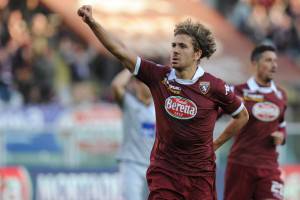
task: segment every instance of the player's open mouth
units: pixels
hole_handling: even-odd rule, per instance
[[[174,64],[178,63],[179,59],[177,58],[172,58],[172,64]]]

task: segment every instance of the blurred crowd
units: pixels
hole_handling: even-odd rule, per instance
[[[108,86],[112,78],[121,68],[120,64],[113,58],[100,54],[69,29],[59,15],[52,13],[41,4],[39,0],[0,0],[0,108],[8,105],[13,106],[36,104],[44,104],[52,102],[70,105],[96,101],[102,98],[110,98]],[[212,4],[242,32],[249,36],[256,44],[266,40],[273,41],[282,53],[289,55],[300,65],[300,0],[229,0],[225,1],[219,0],[205,0]]]
[[[213,5],[226,17],[243,33],[247,35],[253,42],[258,43],[271,41],[277,46],[280,52],[289,56],[300,66],[300,0],[225,0],[227,1],[219,0],[213,1]]]
[[[109,58],[96,54],[95,50],[89,46],[74,34],[65,25],[59,15],[51,13],[41,5],[38,0],[27,0],[23,1],[15,0],[0,0],[0,104],[0,108],[8,105],[13,106],[17,106],[33,104],[44,104],[52,102],[67,104],[96,101],[101,90],[99,82],[107,83],[116,72],[114,71],[101,71],[101,69],[106,69],[96,66],[106,64],[119,65]],[[118,67],[107,68],[110,69],[118,70]]]

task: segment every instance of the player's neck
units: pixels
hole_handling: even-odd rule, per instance
[[[271,85],[271,81],[265,80],[261,78],[260,79],[257,75],[255,78],[256,83],[260,86],[263,87],[270,87]]]
[[[180,79],[188,80],[192,80],[192,79],[195,74],[197,70],[197,65],[195,66],[189,67],[182,69],[175,69],[176,73],[176,77]]]

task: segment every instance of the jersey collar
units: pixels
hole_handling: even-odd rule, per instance
[[[199,65],[197,68],[197,69],[194,75],[191,80],[180,79],[176,77],[176,74],[175,69],[171,68],[171,71],[168,76],[168,80],[171,81],[169,80],[174,80],[179,83],[185,85],[190,85],[195,83],[199,78],[203,76],[205,72],[203,68]]]
[[[261,93],[269,93],[273,92],[278,93],[278,91],[274,82],[275,81],[271,81],[271,85],[268,87],[260,87],[255,80],[254,76],[253,78],[252,76],[247,82],[247,84],[250,90],[253,91],[259,91]]]

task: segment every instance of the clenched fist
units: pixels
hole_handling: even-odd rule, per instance
[[[86,23],[90,23],[94,21],[92,14],[92,7],[89,5],[84,5],[80,7],[77,12],[80,17],[82,17],[83,21]]]
[[[276,131],[272,133],[271,136],[273,137],[273,141],[275,145],[281,145],[283,143],[284,139],[284,134],[283,133],[279,131]]]

